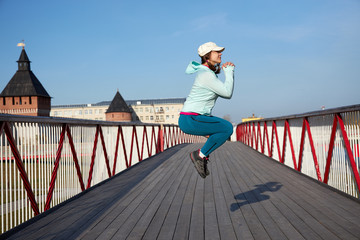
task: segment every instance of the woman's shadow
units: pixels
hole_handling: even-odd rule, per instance
[[[242,193],[236,195],[233,197],[237,200],[244,200],[242,201],[238,201],[235,203],[231,204],[230,209],[231,211],[235,211],[239,209],[243,206],[247,204],[250,204],[270,199],[271,198],[267,195],[263,193],[266,192],[275,192],[279,190],[282,186],[280,183],[276,182],[268,182],[268,183],[257,185],[255,185],[256,188],[252,190]]]

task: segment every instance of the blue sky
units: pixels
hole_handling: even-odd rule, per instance
[[[0,0],[0,91],[4,88],[16,71],[21,48],[16,45],[24,39],[32,70],[52,97],[52,105],[91,103],[112,99],[118,89],[125,100],[184,97],[189,93],[194,77],[183,72],[191,60],[199,60],[197,49],[203,42],[212,41],[226,48],[222,61],[231,61],[236,65],[234,94],[231,100],[219,99],[212,114],[219,116],[230,115],[233,122],[240,122],[241,118],[253,115],[265,117],[275,117],[319,110],[324,105],[327,109],[360,103],[360,0],[304,0],[300,1],[280,0],[176,1],[144,1],[96,0],[52,1],[41,0],[25,1]]]

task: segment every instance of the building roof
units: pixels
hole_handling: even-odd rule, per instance
[[[127,100],[125,101],[128,106],[141,105],[141,104],[145,105],[162,104],[182,104],[185,102],[186,98],[167,98],[165,99],[159,99],[131,100]],[[72,108],[77,107],[81,108],[86,107],[107,106],[109,106],[111,102],[111,101],[103,101],[93,104],[80,104],[60,105],[53,105],[52,108]]]
[[[130,113],[131,111],[127,104],[120,94],[118,90],[114,97],[106,113],[117,112],[125,112]]]
[[[28,57],[24,48],[23,47],[19,60],[16,62],[30,62],[29,58]]]
[[[8,83],[1,93],[0,96],[4,97],[23,96],[35,96],[50,97],[50,96],[37,78],[30,69],[30,62],[24,48],[21,53],[20,57],[18,61],[18,69],[17,71]]]
[[[182,104],[185,102],[186,98],[167,98],[163,99],[152,99],[134,100],[130,100],[126,102],[130,105],[145,105],[162,104]]]

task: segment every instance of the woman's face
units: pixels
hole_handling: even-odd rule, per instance
[[[211,51],[209,61],[211,63],[214,65],[216,64],[220,64],[221,63],[221,59],[222,53],[220,52],[215,51]]]

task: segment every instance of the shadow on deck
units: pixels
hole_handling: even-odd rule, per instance
[[[228,142],[211,155],[209,167],[211,174],[205,180],[199,177],[188,156],[189,152],[201,146],[197,144],[184,144],[167,150],[138,164],[81,194],[62,205],[39,216],[0,236],[0,238],[19,239],[164,239],[325,239],[360,239],[360,201],[347,197],[264,156],[240,143]]]

